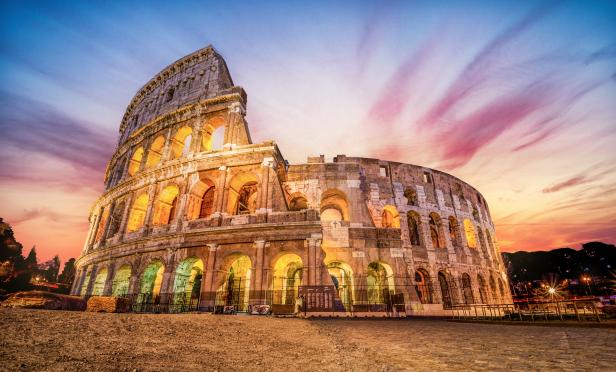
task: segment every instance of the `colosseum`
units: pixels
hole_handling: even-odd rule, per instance
[[[169,65],[140,89],[129,104],[121,122],[117,148],[109,162],[105,176],[105,191],[91,208],[89,230],[71,293],[86,296],[118,296],[130,298],[133,311],[197,311],[289,314],[300,310],[303,315],[378,316],[450,315],[454,308],[465,305],[511,303],[511,296],[487,203],[476,189],[452,175],[425,167],[384,160],[336,155],[330,163],[322,156],[308,157],[305,164],[288,164],[274,141],[253,143],[245,120],[247,96],[242,88],[234,85],[224,59],[210,45]]]

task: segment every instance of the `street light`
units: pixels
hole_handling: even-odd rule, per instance
[[[587,294],[592,296],[592,294],[590,286],[591,277],[588,275],[583,275],[581,279],[585,284],[586,282],[587,288]]]

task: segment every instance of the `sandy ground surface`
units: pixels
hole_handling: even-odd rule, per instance
[[[343,371],[446,370],[456,371],[477,370],[612,370],[616,364],[616,329],[603,329],[568,327],[550,327],[455,323],[441,320],[368,320],[350,319],[306,320],[251,316],[229,316],[205,314],[114,314],[16,309],[0,309],[0,370],[98,371],[102,370],[151,371],[200,370],[217,371],[238,370],[264,371],[321,370]]]

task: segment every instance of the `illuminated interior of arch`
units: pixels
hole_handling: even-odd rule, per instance
[[[131,232],[135,231],[139,229],[144,225],[145,219],[149,198],[147,194],[143,193],[134,202],[130,212],[128,221],[127,226],[127,232]]]
[[[95,278],[95,281],[92,288],[91,295],[94,296],[102,296],[103,294],[105,283],[107,278],[108,272],[107,268],[103,268],[98,271],[98,272]]]
[[[184,294],[187,299],[194,298],[199,298],[200,293],[204,266],[202,260],[197,258],[187,258],[180,263],[176,269],[174,280],[174,285],[173,294]],[[176,296],[176,300],[181,300],[181,296]]]
[[[162,158],[162,154],[164,146],[165,140],[164,135],[159,135],[152,143],[149,148],[146,163],[146,168],[152,168],[159,164]]]
[[[273,280],[274,300],[273,298],[275,304],[293,304],[298,295],[298,291],[302,281],[303,267],[301,258],[295,254],[285,254],[278,259],[274,266]]]
[[[143,157],[144,151],[143,147],[138,147],[133,154],[129,163],[128,169],[128,173],[131,177],[132,176],[138,172],[140,168],[141,162]]]
[[[149,264],[144,271],[141,281],[140,294],[147,295],[147,296],[156,297],[160,295],[160,289],[161,289],[164,270],[164,266],[161,261],[156,261]]]
[[[185,155],[185,153],[190,146],[192,139],[192,128],[185,126],[178,129],[176,133],[171,142],[171,155],[172,159],[177,159]]]
[[[161,192],[157,200],[155,207],[154,215],[152,221],[152,225],[165,225],[172,221],[175,217],[175,213],[177,208],[178,197],[179,193],[179,188],[175,185],[169,185],[164,188]]]
[[[400,228],[400,217],[398,212],[395,207],[390,205],[386,205],[383,210],[382,215],[382,228]]]
[[[227,209],[227,213],[235,215],[248,214],[255,214],[257,206],[258,184],[258,179],[252,173],[242,173],[235,176],[230,183]]]
[[[420,269],[415,272],[415,288],[418,296],[421,303],[431,303],[431,292],[429,286],[429,281],[428,283],[429,275],[424,270]]]
[[[189,220],[200,218],[205,218],[211,215],[214,211],[214,200],[216,188],[211,180],[207,179],[202,179],[195,183],[192,187],[188,197],[188,201],[186,215]]]
[[[475,229],[473,223],[468,219],[464,219],[463,223],[467,242],[469,248],[477,248],[477,242],[475,233]]]
[[[349,265],[340,261],[332,261],[327,266],[328,272],[337,291],[340,299],[345,309],[349,310],[354,301],[353,271]]]
[[[245,255],[241,255],[234,260],[226,273],[224,281],[218,290],[216,298],[216,304],[221,305],[236,306],[236,311],[246,311],[248,306],[250,285],[252,269],[251,259]]]
[[[379,262],[373,262],[368,265],[367,278],[367,293],[369,304],[381,304],[385,302],[385,296],[387,292],[392,293],[395,289],[393,274],[393,271],[389,265]]]
[[[128,265],[123,265],[116,271],[113,282],[112,287],[112,296],[117,297],[125,296],[128,292],[131,274],[131,267]]]
[[[346,196],[340,190],[328,190],[322,195],[321,202],[321,221],[349,221],[349,211]]]

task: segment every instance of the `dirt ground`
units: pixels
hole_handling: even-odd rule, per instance
[[[306,320],[254,316],[197,314],[115,314],[15,309],[0,309],[0,370],[98,371],[102,370],[147,371],[190,371],[263,370],[267,371],[314,370],[348,371],[439,370],[612,370],[616,364],[616,329],[601,329],[570,327],[550,327],[455,323],[442,320],[388,320],[338,319]]]

